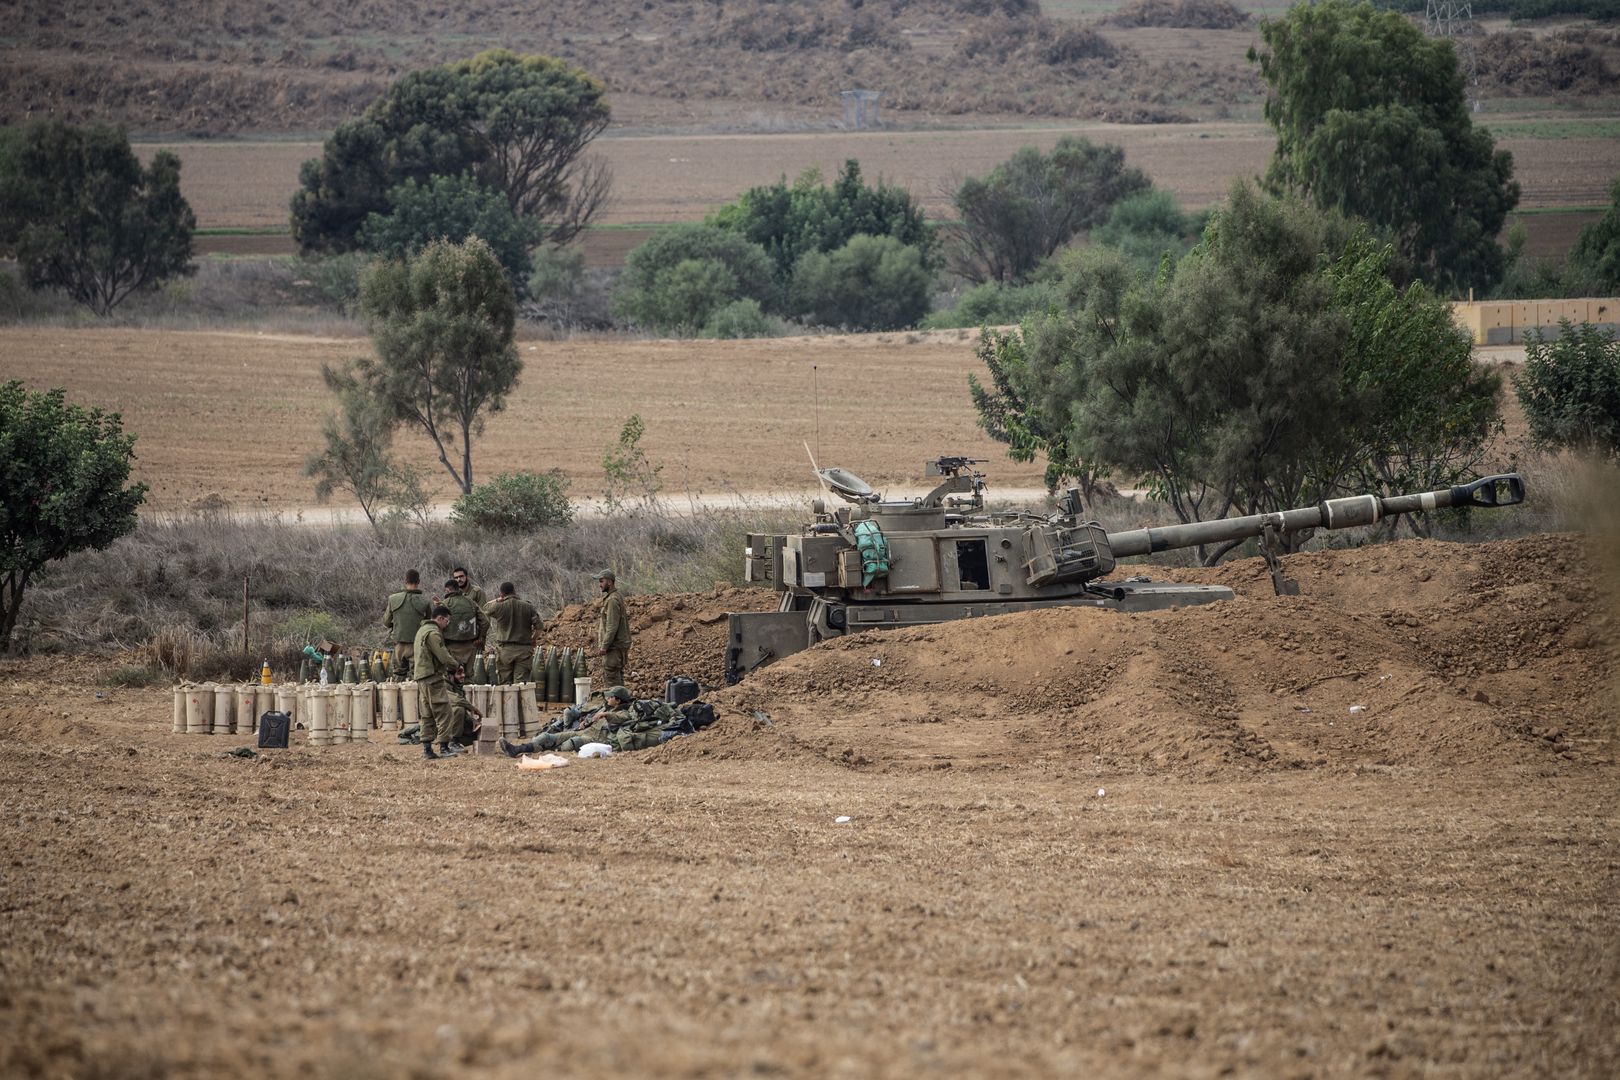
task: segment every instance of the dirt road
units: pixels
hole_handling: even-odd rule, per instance
[[[1602,608],[1579,540],[1539,537],[1478,547],[1419,542],[1291,559],[1305,595],[1271,598],[1257,560],[1202,573],[1239,590],[1228,605],[1142,616],[1055,611],[833,643],[711,696],[723,713],[717,727],[662,748],[537,775],[487,757],[425,766],[410,749],[379,743],[232,759],[236,738],[170,735],[168,690],[120,691],[73,684],[81,665],[0,665],[1,801],[10,824],[0,840],[0,1074],[109,1076],[960,1075],[1612,1076],[1620,1062],[1620,834],[1614,807],[1613,613]],[[735,593],[637,600],[635,669],[642,684],[714,648]],[[552,629],[566,637],[589,617],[572,609]]]

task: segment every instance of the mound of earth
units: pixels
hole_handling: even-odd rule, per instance
[[[1554,767],[1563,759],[1605,760],[1613,731],[1602,701],[1609,684],[1614,624],[1600,607],[1587,554],[1576,536],[1543,536],[1476,546],[1422,540],[1291,556],[1286,568],[1303,586],[1300,597],[1275,597],[1261,559],[1175,576],[1231,586],[1239,595],[1233,602],[1133,616],[1074,607],[840,638],[756,672],[739,686],[709,696],[725,717],[709,735],[674,743],[656,753],[775,758],[804,755],[866,769],[1194,770],[1417,766]]]
[[[626,594],[626,609],[631,625],[633,641],[627,673],[627,686],[642,696],[662,696],[664,680],[673,675],[686,675],[709,687],[723,685],[724,655],[728,635],[727,615],[732,612],[776,610],[780,598],[772,590],[719,587],[705,593],[644,595]],[[568,605],[544,625],[543,642],[549,645],[591,648],[595,646],[599,604]]]

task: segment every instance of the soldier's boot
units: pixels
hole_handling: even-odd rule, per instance
[[[438,760],[441,755],[435,754],[432,743],[422,743],[424,760]]]
[[[529,753],[535,751],[534,743],[513,743],[503,736],[498,739],[498,748],[508,756],[515,758],[524,753]]]
[[[438,757],[445,758],[458,756],[466,752],[464,748],[457,743],[451,742],[439,744],[438,751]]]

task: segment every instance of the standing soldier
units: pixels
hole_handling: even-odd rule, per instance
[[[459,566],[453,569],[451,579],[455,581],[459,590],[471,599],[478,609],[482,612],[486,607],[489,599],[481,588],[471,584],[468,572],[465,567]],[[482,651],[484,644],[485,632],[487,624],[479,631],[474,647],[476,651]]]
[[[598,647],[588,655],[603,658],[602,671],[603,685],[611,687],[623,684],[631,640],[630,629],[622,596],[617,590],[615,572],[610,567],[597,574],[597,582],[603,596],[599,617]]]
[[[432,760],[461,753],[462,749],[452,741],[457,734],[447,687],[448,673],[457,665],[446,646],[443,634],[452,619],[451,611],[443,604],[433,608],[431,619],[422,623],[413,644],[413,675],[422,688],[425,704],[421,719],[421,739],[425,759]],[[439,753],[434,752],[435,738],[439,743]]]
[[[453,577],[445,582],[445,593],[442,603],[451,613],[451,623],[444,635],[446,646],[458,664],[466,664],[470,662],[488,626],[488,619],[472,598],[462,591]]]
[[[522,681],[518,673],[527,666],[530,660],[535,636],[539,629],[541,620],[533,605],[517,597],[513,583],[505,582],[500,584],[498,597],[483,607],[494,636],[497,652],[497,672],[495,681],[501,684],[510,684]]]
[[[391,659],[391,674],[396,678],[409,677],[416,634],[422,623],[429,618],[431,605],[420,589],[420,575],[418,570],[411,569],[406,572],[404,589],[389,596],[385,609],[384,626],[390,631],[393,644],[393,655]]]

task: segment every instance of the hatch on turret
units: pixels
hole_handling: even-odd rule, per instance
[[[849,502],[856,503],[876,502],[880,497],[862,478],[847,470],[836,467],[824,468],[815,473],[828,490]]]

